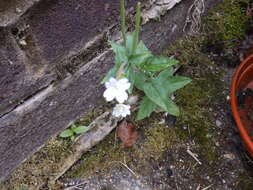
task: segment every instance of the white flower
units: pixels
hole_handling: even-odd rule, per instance
[[[116,105],[113,110],[112,115],[116,117],[122,117],[120,116],[125,117],[127,117],[125,116],[130,115],[130,107],[129,105],[121,104],[116,104]]]
[[[128,95],[126,91],[126,90],[130,88],[130,83],[129,83],[127,78],[124,78],[117,80],[113,77],[109,79],[109,81],[105,83],[106,89],[103,95],[105,97],[106,101],[111,101],[115,98],[119,103],[123,103],[124,101],[128,99]]]

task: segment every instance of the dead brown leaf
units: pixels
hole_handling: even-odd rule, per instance
[[[138,138],[138,131],[137,133],[136,128],[132,123],[125,121],[127,120],[123,120],[118,126],[116,131],[117,137],[119,137],[123,144],[124,149],[125,148],[129,148],[132,147],[134,143],[135,143]]]

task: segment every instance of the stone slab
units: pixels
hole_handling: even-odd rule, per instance
[[[94,38],[103,33],[112,25],[117,23],[119,2],[118,0],[112,0],[108,1],[100,0],[77,0],[73,1],[65,0],[44,0],[40,1],[34,0],[29,1],[23,0],[11,0],[4,2],[0,1],[0,20],[4,16],[8,16],[11,11],[17,7],[22,7],[28,9],[19,19],[1,30],[0,35],[1,39],[0,44],[0,60],[2,75],[0,75],[0,116],[7,113],[24,101],[35,94],[49,84],[56,80],[61,74],[62,70],[70,70],[77,66],[69,64],[70,69],[61,65],[62,60],[67,60],[71,55],[79,54],[81,49]],[[135,0],[129,0],[127,4],[128,9],[134,5]],[[91,51],[87,50],[86,54],[95,54],[97,50]]]

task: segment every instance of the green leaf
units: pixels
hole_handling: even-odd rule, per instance
[[[148,58],[147,59],[144,64],[142,64],[141,68],[147,71],[153,71],[153,72],[157,71],[161,71],[171,66],[180,63],[177,60],[168,58],[169,57],[159,56],[152,56]]]
[[[125,63],[129,62],[128,61],[127,51],[125,47],[117,43],[110,41],[109,42],[112,48],[114,53],[115,53],[115,63],[117,68],[121,67],[120,66],[123,62]]]
[[[181,88],[183,88],[183,87],[191,82],[191,79],[187,77],[184,77],[175,76],[171,77],[168,77],[166,83],[165,81],[165,85],[163,86],[167,85],[166,87],[168,95],[169,94],[170,94]]]
[[[151,57],[152,55],[152,54],[147,48],[143,42],[144,41],[140,41],[137,47],[135,52],[131,57],[129,61],[133,64],[140,68],[140,66],[146,62],[147,58]]]
[[[126,38],[126,48],[129,56],[130,54],[131,56],[131,54],[133,50],[132,51],[133,45],[133,33],[127,33]]]
[[[165,78],[165,79],[171,76],[173,76],[174,72],[175,72],[173,68],[174,67],[170,67],[165,70],[159,73],[158,78]]]
[[[175,116],[179,116],[179,111],[178,107],[174,104],[172,100],[170,100],[165,92],[161,89],[157,88],[156,84],[154,83],[149,82],[144,84],[144,91],[147,97],[155,103],[165,111]]]
[[[89,130],[89,127],[85,126],[78,126],[80,127],[76,127],[73,131],[75,132],[73,133],[79,134],[83,133]]]
[[[153,102],[146,96],[142,99],[141,103],[140,108],[137,115],[137,120],[141,120],[145,118],[150,116],[150,114],[154,111],[157,106],[154,102]]]
[[[143,40],[142,42],[141,40],[137,46],[136,50],[136,54],[148,53],[151,54],[151,53],[144,43]]]
[[[70,129],[72,130],[77,127],[74,123],[72,125],[71,123]]]
[[[108,81],[111,77],[115,77],[117,72],[117,71],[116,67],[112,67],[114,68],[111,68],[101,82],[101,84],[103,84]]]
[[[71,129],[68,129],[64,130],[64,131],[60,133],[60,137],[66,138],[67,137],[73,136],[74,134],[72,130]]]
[[[169,95],[176,91],[177,90],[183,87],[192,81],[191,80],[191,79],[186,77],[170,76],[166,76],[170,73],[164,74],[166,73],[161,73],[157,78],[152,81],[156,88],[160,89],[160,92],[164,94],[165,95]]]
[[[177,116],[181,115],[180,114],[180,111],[178,106],[169,98],[168,98],[166,102],[166,104],[167,110],[163,110],[165,111],[172,115]]]
[[[143,87],[147,80],[147,78],[144,74],[140,73],[136,73],[135,76],[135,81],[134,86],[138,89],[144,91],[144,88]]]
[[[71,141],[74,141],[75,140],[75,136],[74,135],[70,137]]]
[[[126,76],[131,84],[130,88],[128,90],[129,94],[131,94],[135,83],[136,74],[134,70],[133,71],[132,67],[129,67],[125,72]]]

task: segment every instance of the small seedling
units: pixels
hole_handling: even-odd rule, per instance
[[[109,41],[110,44],[115,55],[114,67],[107,73],[102,82],[105,83],[106,90],[103,95],[107,102],[116,101],[116,104],[111,114],[116,117],[125,117],[131,114],[131,107],[127,103],[128,95],[132,94],[136,88],[137,89],[145,94],[140,102],[139,110],[137,114],[137,120],[141,120],[149,116],[158,108],[174,116],[179,116],[180,112],[179,108],[170,97],[179,89],[180,89],[191,82],[190,78],[178,76],[174,75],[176,71],[174,66],[180,63],[175,59],[163,56],[156,56],[147,48],[142,40],[139,40],[139,36],[141,24],[141,7],[140,3],[137,3],[135,19],[135,29],[131,32],[127,32],[125,22],[126,21],[125,14],[125,4],[124,0],[120,0],[120,14],[122,41],[117,42]]]
[[[76,137],[76,135],[87,132],[89,129],[89,127],[85,126],[77,126],[74,124],[72,124],[69,128],[60,133],[60,137],[65,138],[70,138],[72,142],[73,141],[74,141]]]

